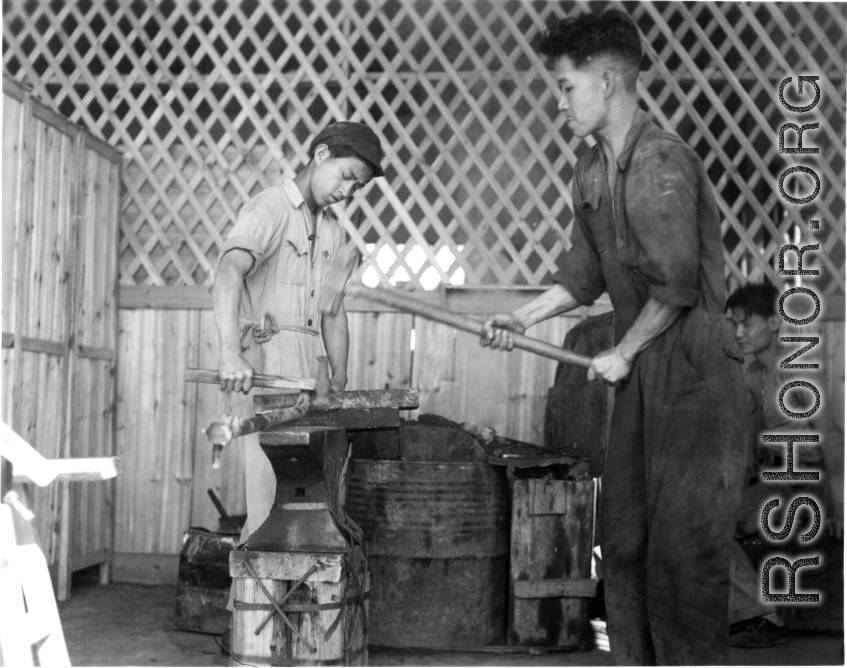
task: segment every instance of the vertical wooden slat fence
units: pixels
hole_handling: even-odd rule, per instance
[[[4,271],[3,328],[4,382],[3,420],[49,459],[114,455],[114,388],[117,303],[117,234],[119,214],[120,157],[113,149],[33,99],[18,85],[4,78],[4,169],[13,176],[6,185],[3,207]],[[59,598],[69,596],[71,572],[100,564],[102,581],[107,579],[112,542],[112,483],[58,483],[31,491],[36,519],[46,558],[55,570]]]
[[[436,323],[415,319],[416,343],[412,368],[412,386],[420,389],[421,409],[412,413],[413,417],[425,411],[447,416],[454,421],[493,427],[501,434],[536,444],[543,445],[544,411],[547,392],[553,382],[556,366],[555,362],[521,351],[506,354],[482,348],[475,336]],[[579,317],[564,317],[550,320],[531,328],[529,335],[560,345],[569,329],[579,321]]]
[[[79,177],[78,236],[72,271],[76,281],[73,317],[73,339],[75,346],[71,382],[69,457],[105,457],[115,455],[115,403],[117,359],[117,261],[120,179],[120,163],[116,163],[117,155],[86,135],[80,135]],[[101,570],[101,582],[108,579],[108,561],[111,554],[114,510],[114,483],[98,484],[77,482],[69,484],[70,503],[69,524],[71,572],[96,564],[106,564]]]
[[[181,544],[182,533],[188,525],[175,523],[172,518],[185,522],[190,512],[192,497],[194,424],[192,419],[196,398],[196,386],[180,382],[168,382],[186,368],[196,366],[198,354],[196,344],[200,314],[196,311],[172,311],[162,314],[149,310],[122,310],[120,316],[120,349],[118,354],[122,369],[135,369],[134,373],[120,372],[118,382],[118,413],[121,417],[117,438],[117,450],[122,454],[124,470],[133,472],[117,488],[115,528],[115,552],[139,553],[172,551]]]
[[[821,335],[836,352],[843,335],[845,271],[844,138],[847,8],[840,3],[640,2],[556,2],[544,0],[241,0],[209,2],[197,0],[85,0],[44,3],[9,0],[4,9],[3,70],[72,120],[123,152],[119,255],[121,293],[118,434],[131,476],[119,480],[116,516],[116,550],[125,553],[177,554],[181,531],[192,523],[213,527],[217,518],[205,491],[215,487],[230,512],[243,512],[242,464],[237,446],[226,451],[223,469],[212,471],[202,429],[220,410],[214,387],[185,387],[180,376],[185,365],[215,366],[217,344],[208,294],[221,245],[246,199],[304,166],[310,137],[332,119],[362,120],[372,125],[386,148],[386,175],[349,203],[333,207],[342,225],[364,254],[358,276],[415,289],[433,301],[480,313],[515,304],[546,284],[569,245],[572,214],[570,190],[576,156],[587,147],[560,124],[554,81],[533,47],[542,26],[565,14],[614,6],[627,10],[642,30],[645,55],[639,90],[643,106],[661,126],[676,131],[704,159],[721,210],[727,282],[731,288],[750,277],[773,276],[781,244],[809,239],[808,220],[820,219],[817,288],[836,321],[824,323]],[[544,399],[555,365],[522,355],[500,357],[479,349],[473,337],[354,301],[351,316],[350,388],[420,386],[423,411],[441,412],[451,419],[490,423],[507,436],[539,442]],[[818,121],[821,129],[806,133],[805,144],[821,148],[816,157],[779,154],[776,133],[783,122],[799,122],[782,108],[775,94],[782,78],[818,73],[823,101],[804,123]],[[821,194],[811,205],[785,205],[775,188],[779,174],[791,164],[813,164],[823,180]],[[823,371],[828,397],[843,398],[843,359],[834,354],[835,365]],[[542,325],[536,334],[558,344],[583,313]],[[807,189],[802,176],[785,182],[793,194]]]
[[[2,350],[3,354],[3,392],[2,419],[11,425],[12,409],[12,390],[14,386],[14,365],[15,357],[12,348],[7,344],[13,344],[12,333],[16,329],[15,277],[17,272],[15,251],[17,234],[6,232],[18,215],[19,207],[18,203],[20,183],[29,167],[22,157],[22,139],[23,126],[22,119],[27,112],[25,100],[18,100],[11,96],[4,99],[3,122],[3,152],[4,162],[21,165],[21,169],[7,170],[3,178],[2,203],[3,228],[2,243],[2,309],[4,337]]]

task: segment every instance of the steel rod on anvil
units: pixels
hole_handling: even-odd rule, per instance
[[[211,424],[204,432],[209,441],[215,446],[213,453],[213,467],[217,468],[223,447],[236,437],[268,430],[276,426],[310,416],[325,426],[339,426],[338,416],[355,416],[354,424],[363,419],[358,413],[369,413],[367,419],[377,428],[396,425],[398,421],[397,410],[409,410],[419,407],[419,391],[415,389],[388,389],[384,390],[372,390],[335,392],[308,402],[302,401],[299,394],[263,394],[254,396],[254,409],[257,414],[247,419],[229,416]],[[394,416],[384,414],[394,408]]]
[[[419,391],[415,389],[387,389],[385,390],[365,390],[334,392],[321,400],[314,400],[310,407],[309,412],[332,410],[394,408],[402,410],[409,410],[419,408]],[[289,394],[263,394],[254,396],[254,410],[258,415],[267,414],[294,406],[297,402],[299,395]]]
[[[271,428],[296,419],[306,414],[308,407],[307,403],[301,402],[285,409],[262,415],[257,415],[247,418],[243,418],[239,420],[239,424],[238,435],[244,435],[260,431],[265,431]],[[296,398],[299,395],[292,395]]]
[[[416,299],[407,292],[402,292],[385,288],[370,288],[360,284],[349,283],[345,291],[348,296],[361,297],[394,307],[403,312],[411,313],[465,331],[479,335],[484,335],[483,323],[472,318],[439,308],[431,304]],[[534,338],[511,332],[509,332],[516,347],[551,359],[585,368],[590,365],[591,358]]]

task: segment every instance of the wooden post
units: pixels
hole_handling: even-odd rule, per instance
[[[64,413],[62,417],[62,441],[61,458],[71,458],[74,415],[73,388],[76,363],[76,316],[79,306],[78,299],[82,286],[82,272],[74,272],[69,275],[66,291],[64,341],[66,346],[62,382],[65,398]],[[66,260],[77,257],[81,247],[81,172],[83,164],[82,132],[78,130],[74,133],[70,169],[68,228],[62,251]],[[71,496],[71,482],[62,482],[61,487],[61,503],[59,531],[59,553],[57,563],[57,597],[60,602],[70,598],[70,560],[71,520],[70,516]]]

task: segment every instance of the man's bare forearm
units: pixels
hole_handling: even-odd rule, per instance
[[[512,350],[515,345],[510,331],[522,334],[531,326],[544,320],[569,311],[581,305],[562,285],[556,284],[534,299],[510,313],[500,313],[492,316],[483,324],[483,333],[480,339],[480,344],[484,346],[502,350]]]
[[[610,385],[617,386],[628,377],[636,357],[660,335],[670,327],[682,311],[682,307],[672,306],[650,298],[641,310],[635,321],[619,344],[598,354],[592,359],[587,376],[590,381],[597,378]]]
[[[513,314],[522,324],[526,328],[550,318],[570,311],[581,305],[570,293],[566,288],[559,284],[555,284],[546,291],[531,301],[515,310]]]
[[[346,312],[343,306],[336,315],[323,314],[321,325],[324,344],[332,371],[331,385],[334,391],[344,390],[347,382],[347,371],[349,348],[349,339],[348,320]]]
[[[639,353],[649,346],[652,342],[672,325],[682,311],[684,307],[673,306],[651,298],[645,304],[634,322],[618,345],[620,353],[627,362],[632,363]]]
[[[214,285],[212,290],[214,315],[218,331],[222,354],[241,353],[241,339],[238,318],[243,288],[243,277],[236,266],[228,264],[220,266],[216,273]]]
[[[244,278],[252,266],[253,260],[251,253],[241,249],[232,249],[224,254],[216,271],[213,289],[213,309],[221,347],[218,368],[222,389],[247,393],[252,389],[253,368],[243,356],[241,349],[241,337],[238,319],[244,287]]]

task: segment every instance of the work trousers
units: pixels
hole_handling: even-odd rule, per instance
[[[728,662],[729,548],[734,535],[735,511],[739,501],[745,463],[745,393],[742,375],[743,359],[722,316],[691,309],[638,356],[628,379],[616,392],[603,484],[603,548],[607,625],[613,659],[620,665],[653,665],[724,664]]]

